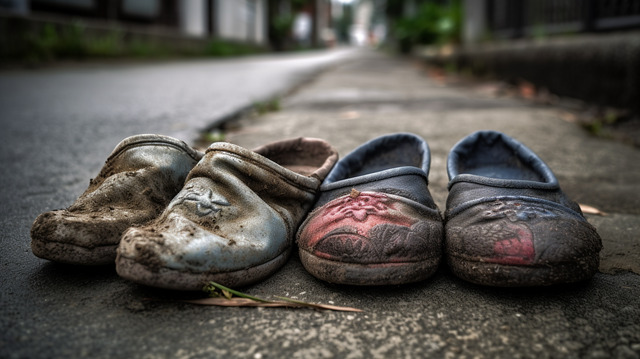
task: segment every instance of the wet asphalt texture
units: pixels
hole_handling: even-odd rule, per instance
[[[640,151],[627,145],[589,135],[576,124],[564,120],[567,109],[497,95],[482,85],[446,85],[428,76],[420,64],[371,51],[361,50],[216,61],[198,61],[112,66],[93,65],[0,73],[1,162],[2,166],[0,211],[3,231],[0,258],[0,358],[74,358],[81,357],[198,358],[221,357],[273,358],[341,357],[348,358],[391,357],[497,357],[638,358],[640,354],[640,201]],[[364,312],[354,313],[277,308],[229,308],[196,306],[178,301],[203,295],[137,286],[118,277],[113,266],[81,267],[50,263],[31,254],[29,232],[33,219],[43,211],[66,207],[85,189],[115,145],[125,137],[140,133],[161,133],[195,143],[198,131],[259,101],[281,95],[279,111],[239,118],[225,125],[225,140],[250,148],[285,138],[301,136],[322,138],[334,145],[343,156],[369,139],[391,132],[412,132],[426,139],[433,153],[429,188],[442,211],[447,197],[446,155],[455,142],[475,130],[492,129],[507,133],[535,151],[553,169],[566,193],[575,200],[607,212],[606,216],[586,215],[603,238],[600,272],[589,282],[553,287],[515,289],[489,288],[468,283],[453,276],[444,263],[433,277],[421,283],[387,287],[358,287],[334,285],[319,281],[305,271],[296,254],[271,278],[241,290],[259,296],[284,295],[307,301],[358,307]]]

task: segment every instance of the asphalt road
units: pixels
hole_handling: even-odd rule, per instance
[[[61,357],[64,352],[63,345],[54,338],[62,331],[47,329],[42,323],[77,326],[77,322],[62,314],[64,306],[80,303],[61,298],[68,296],[78,299],[77,287],[83,287],[88,299],[113,297],[119,282],[112,269],[90,269],[56,266],[31,255],[29,232],[32,222],[39,213],[68,206],[86,189],[89,179],[96,174],[115,145],[125,137],[142,133],[157,133],[172,136],[192,144],[200,131],[218,120],[256,103],[282,95],[313,77],[317,73],[350,57],[354,51],[347,49],[330,51],[253,57],[225,60],[196,60],[147,64],[80,64],[33,70],[16,70],[0,72],[0,168],[0,221],[2,225],[0,260],[0,358],[13,354],[19,357]],[[70,310],[93,325],[105,325],[101,313]],[[110,285],[100,280],[106,277],[115,282]],[[67,319],[50,320],[57,313]],[[74,283],[68,288],[61,282],[69,280]],[[56,346],[61,351],[51,350],[48,346]],[[54,275],[61,270],[68,275]],[[51,339],[42,343],[44,336]],[[84,285],[101,287],[92,289]]]

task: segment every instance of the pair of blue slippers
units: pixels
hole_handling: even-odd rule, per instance
[[[601,240],[594,227],[587,222],[577,204],[566,196],[550,168],[531,150],[511,137],[497,131],[480,131],[467,136],[451,149],[447,162],[449,193],[443,217],[428,190],[428,176],[430,168],[430,150],[425,140],[413,134],[401,133],[386,135],[367,142],[337,162],[320,186],[319,200],[298,230],[297,241],[300,257],[306,270],[319,279],[334,283],[357,285],[387,285],[409,283],[426,279],[434,273],[444,258],[453,273],[464,280],[484,285],[508,287],[549,285],[583,281],[592,277],[598,270]]]

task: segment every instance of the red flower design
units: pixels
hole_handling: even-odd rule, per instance
[[[327,215],[346,218],[350,217],[361,222],[365,221],[369,215],[378,213],[379,212],[386,212],[389,208],[394,209],[389,203],[389,198],[383,194],[375,193],[361,193],[356,191],[351,193],[353,194],[344,197],[335,202],[331,207],[327,208]]]

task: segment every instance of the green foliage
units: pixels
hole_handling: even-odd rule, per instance
[[[36,62],[48,61],[60,58],[73,58],[77,59],[84,58],[87,54],[87,50],[83,40],[85,31],[84,26],[80,23],[76,22],[69,26],[58,28],[51,24],[47,24],[39,31],[27,35],[26,40],[26,49],[24,57],[27,61]]]
[[[294,11],[299,11],[303,9],[306,5],[310,4],[313,0],[291,0],[291,5]]]
[[[129,56],[145,58],[157,58],[169,56],[171,52],[167,47],[155,41],[151,41],[138,39],[132,39],[128,44],[126,53]]]
[[[35,65],[58,60],[72,59],[129,57],[148,58],[159,58],[171,56],[208,56],[221,57],[236,56],[260,53],[265,51],[262,47],[251,44],[215,39],[201,47],[183,48],[172,46],[152,37],[126,36],[122,30],[116,29],[108,31],[88,31],[82,23],[76,22],[70,24],[46,24],[34,28],[20,36],[23,40],[23,46],[14,59],[28,64]]]
[[[586,116],[580,120],[580,123],[587,131],[596,136],[605,137],[612,137],[612,129],[617,124],[625,120],[626,112],[613,109],[604,109],[591,116]]]
[[[57,55],[64,58],[74,58],[78,59],[83,58],[87,55],[86,41],[85,36],[85,29],[84,25],[78,22],[74,22],[71,26],[63,27],[60,31],[60,40],[57,45]]]
[[[86,41],[87,51],[87,56],[96,57],[114,57],[123,55],[125,53],[123,37],[123,33],[121,31],[113,30],[103,36],[96,37],[91,41]]]
[[[209,42],[204,52],[205,55],[219,57],[224,57],[246,55],[258,53],[265,51],[257,46],[249,44],[236,42],[227,41],[218,39],[214,39]]]
[[[395,19],[400,17],[402,16],[405,0],[387,0],[386,3],[385,9],[385,13],[387,17]]]
[[[126,54],[127,52],[123,45],[123,37],[121,32],[114,30],[106,34],[90,36],[87,32],[85,26],[79,22],[75,22],[70,25],[60,25],[46,24],[39,29],[27,34],[25,44],[25,50],[22,58],[29,63],[39,63],[65,59],[84,59],[88,57],[111,57],[120,56]]]
[[[280,14],[273,18],[269,25],[269,38],[273,46],[275,51],[283,51],[288,48],[289,44],[291,41],[291,35],[294,19],[293,15],[289,14]]]
[[[202,140],[208,144],[216,142],[224,142],[225,140],[225,133],[220,130],[214,130],[202,134]]]
[[[343,13],[341,17],[337,19],[335,24],[336,32],[336,36],[340,42],[348,42],[349,38],[349,31],[352,24],[353,12],[353,7],[349,5],[343,7]]]
[[[288,37],[291,31],[294,21],[293,15],[289,14],[283,14],[276,16],[273,20],[271,25],[274,35],[283,38]]]
[[[421,3],[414,15],[397,18],[395,23],[394,34],[399,43],[402,52],[409,52],[413,46],[417,44],[428,45],[437,44],[456,43],[460,41],[461,28],[462,24],[462,7],[459,0],[453,0],[447,5],[441,5],[437,3],[429,1]],[[398,3],[392,3],[397,7]]]
[[[36,62],[50,60],[53,55],[53,50],[58,40],[58,36],[55,28],[51,25],[46,25],[40,33],[34,34],[33,33],[27,34],[25,41],[26,44],[24,58],[29,62]]]
[[[584,128],[590,133],[593,135],[597,136],[601,136],[603,131],[603,123],[599,121],[592,121],[594,122],[590,122],[582,124],[583,128]]]
[[[255,111],[260,115],[270,112],[275,112],[280,110],[281,106],[280,107],[280,102],[278,98],[274,99],[255,103],[254,106]]]

